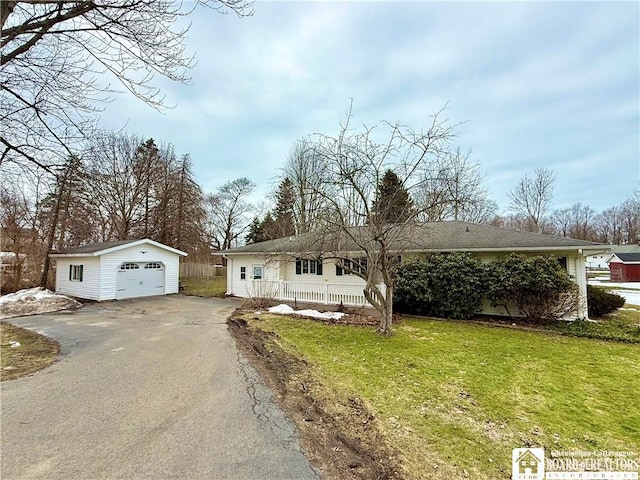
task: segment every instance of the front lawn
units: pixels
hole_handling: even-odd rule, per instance
[[[640,346],[563,336],[558,334],[518,330],[470,323],[424,319],[406,319],[395,326],[395,335],[389,338],[377,335],[372,328],[332,325],[271,315],[261,315],[258,320],[250,320],[251,326],[274,332],[285,349],[307,360],[326,389],[343,398],[359,396],[377,416],[390,445],[398,450],[409,478],[438,479],[466,478],[481,479],[509,479],[511,471],[510,457],[512,448],[533,445],[555,450],[577,450],[640,451]]]
[[[1,322],[0,327],[0,380],[9,380],[18,378],[34,372],[46,367],[53,363],[59,354],[59,347],[56,342],[42,335],[7,323]]]
[[[181,278],[180,281],[184,287],[183,293],[187,295],[206,297],[221,297],[225,295],[226,291],[226,276],[213,276],[215,277],[203,278]]]

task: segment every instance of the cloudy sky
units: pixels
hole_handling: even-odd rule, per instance
[[[557,174],[553,207],[562,208],[581,201],[599,211],[624,201],[640,183],[640,4],[636,2],[323,2],[256,2],[254,16],[241,18],[198,8],[193,16],[187,49],[198,58],[190,86],[158,81],[173,108],[162,114],[125,95],[108,105],[101,124],[106,128],[126,127],[126,131],[174,144],[179,154],[190,153],[197,179],[208,193],[227,181],[246,175],[258,185],[258,196],[269,191],[295,140],[312,133],[336,134],[353,97],[355,124],[371,126],[382,120],[402,123],[417,129],[428,126],[429,115],[448,104],[445,116],[458,125],[455,145],[472,150],[472,159],[479,161],[492,197],[505,212],[508,205],[507,191],[538,166],[551,169]]]

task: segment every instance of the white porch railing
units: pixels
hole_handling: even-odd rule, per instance
[[[253,290],[252,295],[288,301],[295,301],[327,304],[339,304],[362,307],[370,306],[363,293],[364,285],[348,284],[341,284],[326,282],[273,281],[255,281],[252,286]],[[384,295],[386,291],[386,287],[383,283],[378,285]]]

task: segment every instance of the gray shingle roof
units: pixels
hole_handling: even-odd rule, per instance
[[[640,262],[640,253],[616,253],[616,256],[624,263],[631,263]]]
[[[139,240],[135,239],[133,240],[120,240],[116,241],[100,242],[89,244],[74,248],[56,252],[53,253],[60,254],[74,254],[93,253],[108,249],[114,247],[136,242]]]
[[[471,251],[494,250],[526,250],[575,249],[579,248],[594,249],[609,249],[609,245],[557,236],[526,232],[458,221],[448,221],[444,222],[433,222],[404,227],[403,233],[397,236],[392,248],[401,251],[452,251],[467,250]],[[298,236],[276,239],[227,250],[220,253],[227,254],[256,253],[282,253],[336,251],[356,251],[361,250],[354,241],[343,234],[337,235],[313,233]],[[350,231],[352,237],[367,238],[367,227],[354,227]]]

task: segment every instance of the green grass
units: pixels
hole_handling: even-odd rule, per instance
[[[509,479],[511,449],[529,444],[554,449],[628,451],[640,452],[640,346],[489,326],[427,319],[407,319],[395,326],[395,335],[389,338],[379,336],[370,328],[331,325],[264,314],[250,325],[277,333],[282,346],[308,360],[326,388],[345,396],[359,395],[377,415],[391,444],[399,449],[409,478],[463,478],[465,469],[473,479]]]
[[[634,312],[628,311],[624,311],[606,318],[598,319],[594,322],[578,321],[567,322],[559,321],[548,326],[548,328],[576,337],[583,337],[592,339],[609,340],[640,344],[640,311]]]
[[[226,291],[226,276],[214,276],[216,277],[204,278],[181,278],[180,281],[184,286],[183,294],[190,295],[206,297],[220,297],[225,295]]]

